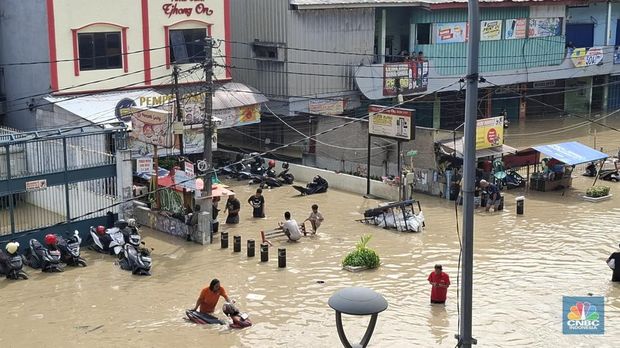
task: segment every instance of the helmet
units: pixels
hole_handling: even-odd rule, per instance
[[[127,222],[129,227],[136,227],[136,220],[132,218],[128,219]]]
[[[289,167],[289,163],[287,162],[283,162],[281,166],[282,166],[283,169],[288,169]]]
[[[128,226],[128,224],[124,219],[120,219],[114,223],[114,226],[122,230]]]
[[[57,236],[54,234],[48,234],[44,237],[44,241],[46,245],[52,246],[57,244]]]
[[[269,160],[268,162],[268,166],[269,168],[273,168],[277,165],[276,164],[275,160]]]
[[[101,226],[97,226],[96,231],[96,232],[98,235],[102,235],[105,234],[106,229],[105,227],[100,225]]]
[[[239,314],[239,310],[231,303],[228,303],[228,302],[223,305],[223,313],[227,315],[228,316],[230,316]]]
[[[7,253],[11,254],[15,254],[17,251],[19,247],[19,243],[17,242],[9,242],[5,247]]]

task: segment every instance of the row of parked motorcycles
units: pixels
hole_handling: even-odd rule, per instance
[[[23,269],[24,265],[47,272],[63,272],[66,266],[77,267],[86,267],[87,263],[81,256],[80,248],[82,240],[77,229],[72,235],[65,237],[54,234],[47,234],[44,238],[42,243],[36,239],[30,239],[27,248],[24,253],[20,253],[20,244],[14,241],[7,243],[4,250],[0,250],[0,275],[12,280],[28,279],[28,275]],[[91,248],[98,252],[115,255],[118,259],[119,264],[122,269],[130,271],[136,275],[150,275],[151,263],[150,250],[144,246],[134,220],[130,218],[129,222],[122,220],[117,221],[114,227],[107,229],[103,226],[91,227],[90,232],[94,244]]]
[[[28,274],[23,270],[23,266],[27,265],[35,269],[39,269],[45,272],[63,272],[66,265],[76,267],[84,267],[87,265],[85,260],[80,255],[80,245],[82,240],[77,230],[70,236],[65,237],[54,234],[47,234],[42,243],[35,239],[30,239],[28,247],[23,255],[20,252],[20,244],[14,241],[6,244],[4,252],[0,250],[0,275],[4,275],[8,279],[16,280],[21,279],[28,279]]]
[[[118,258],[118,262],[122,270],[130,271],[135,275],[150,275],[152,260],[150,253],[151,250],[145,247],[137,228],[135,220],[131,219],[128,221],[120,220],[115,223],[114,227],[106,229],[104,226],[91,227],[90,232],[93,242],[91,249],[98,252],[106,254],[114,255]]]
[[[282,165],[282,171],[277,173],[275,169],[275,160],[269,160],[265,168],[265,160],[257,154],[253,153],[245,157],[238,156],[235,162],[227,164],[220,168],[219,173],[229,178],[235,178],[238,180],[249,180],[249,184],[258,184],[262,187],[274,188],[292,184],[294,180],[293,174],[289,173],[289,164],[285,162]]]

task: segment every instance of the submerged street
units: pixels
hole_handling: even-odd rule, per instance
[[[331,189],[325,194],[302,197],[290,186],[264,191],[267,218],[255,220],[246,201],[256,188],[241,182],[232,182],[242,204],[240,225],[232,227],[224,225],[220,229],[229,232],[230,249],[220,249],[219,235],[212,245],[203,247],[156,231],[142,230],[146,245],[153,248],[153,276],[137,277],[119,269],[112,257],[88,251],[82,252],[89,265],[86,269],[69,268],[62,274],[44,274],[26,267],[32,279],[25,281],[0,280],[2,347],[49,346],[111,346],[116,345],[157,347],[206,345],[216,347],[339,347],[340,343],[336,331],[334,313],[326,302],[335,291],[348,286],[370,287],[385,296],[390,306],[380,315],[370,347],[454,347],[458,330],[458,278],[460,207],[456,216],[454,201],[418,194],[426,219],[426,228],[420,233],[400,233],[356,222],[365,210],[376,206],[378,201]],[[620,337],[620,284],[610,283],[611,272],[604,261],[620,242],[620,183],[600,182],[611,187],[613,199],[595,204],[580,199],[594,179],[581,176],[582,168],[578,166],[573,173],[574,186],[563,191],[544,192],[506,191],[506,210],[496,213],[476,212],[473,307],[473,333],[480,347],[613,347]],[[243,330],[232,330],[225,327],[191,324],[183,319],[185,310],[192,307],[200,291],[213,278],[219,278],[229,294],[250,317],[255,325]],[[308,216],[312,203],[317,203],[326,220],[317,234],[293,244],[278,240],[270,250],[269,263],[260,263],[259,251],[254,259],[246,257],[246,241],[254,238],[259,245],[259,231],[274,228],[287,209],[299,223]],[[562,295],[585,296],[605,296],[605,336],[562,335]],[[557,124],[534,120],[525,125],[511,124],[506,143],[518,147],[571,139],[592,146],[591,126],[577,128],[565,133],[516,136],[509,135],[558,130]],[[365,233],[373,236],[369,244],[382,258],[378,270],[352,273],[341,270],[340,262]],[[436,263],[441,263],[452,280],[445,307],[429,305],[430,286],[426,279]],[[618,152],[618,132],[597,127],[597,147],[608,153]],[[358,340],[364,332],[366,319],[345,316],[345,328],[350,340]],[[287,269],[277,269],[277,247],[287,248]],[[524,216],[516,216],[514,196],[526,195]],[[242,235],[242,252],[232,252],[232,235]],[[565,120],[567,127],[581,121]],[[215,312],[221,318],[221,301]],[[618,126],[617,116],[609,125]]]

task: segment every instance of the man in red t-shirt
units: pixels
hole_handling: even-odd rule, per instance
[[[434,271],[428,277],[428,282],[432,285],[431,298],[431,304],[442,304],[446,302],[447,292],[450,282],[448,274],[442,272],[442,265],[438,264],[434,266]]]

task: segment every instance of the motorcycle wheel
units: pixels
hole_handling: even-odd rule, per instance
[[[17,274],[17,279],[21,279],[26,280],[28,279],[28,275],[25,272],[21,271]]]
[[[81,259],[79,259],[76,263],[78,266],[85,267],[87,266],[87,262],[86,264],[85,260]]]

